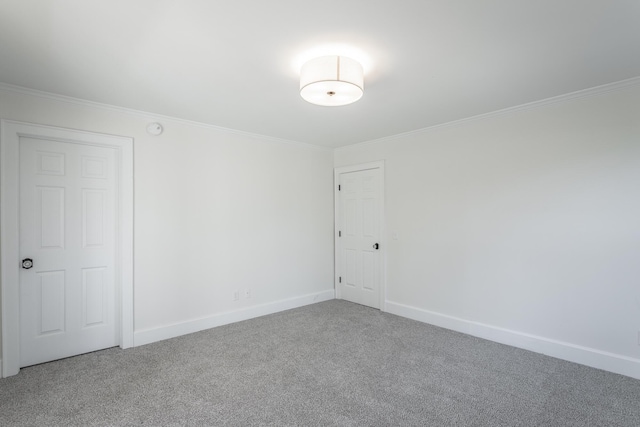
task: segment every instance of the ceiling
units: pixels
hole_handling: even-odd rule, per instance
[[[176,1],[146,0],[0,0],[0,82],[103,103],[284,139],[330,147],[338,147],[423,128],[600,85],[640,76],[640,0],[401,0],[325,0],[314,2],[295,0]],[[298,94],[298,73],[302,60],[330,53],[345,54],[361,61],[365,67],[365,94],[360,101],[344,107],[322,107],[306,103]]]

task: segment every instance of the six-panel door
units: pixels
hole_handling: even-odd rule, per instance
[[[341,298],[350,301],[376,308],[380,308],[380,292],[381,260],[380,251],[376,247],[380,241],[381,210],[380,201],[381,171],[378,168],[340,174],[340,186],[339,227],[341,234],[339,238],[340,258],[339,272],[342,279],[339,285]]]
[[[73,143],[20,137],[20,259],[33,258],[33,268],[20,270],[20,366],[27,366],[118,345],[114,267],[115,257],[117,182],[115,149]]]

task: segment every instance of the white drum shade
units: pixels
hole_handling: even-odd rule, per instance
[[[361,64],[350,58],[342,56],[325,56],[310,60],[302,66],[300,80],[300,93],[303,99],[313,104],[325,106],[340,106],[352,103],[360,99],[363,94],[363,68]]]

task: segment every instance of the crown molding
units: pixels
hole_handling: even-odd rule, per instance
[[[460,124],[509,114],[522,111],[540,108],[546,106],[581,98],[591,97],[610,92],[618,91],[635,86],[640,85],[640,75],[632,78],[620,81],[580,90],[536,101],[502,109],[465,118],[451,121],[397,134],[340,147],[335,148],[334,151],[339,151],[352,149],[374,144],[386,142],[409,136],[430,132],[442,128],[459,125]]]
[[[640,85],[640,75],[632,78],[602,85],[536,101],[456,120],[371,140],[334,148],[243,131],[200,122],[163,115],[76,98],[0,82],[0,91],[11,92],[46,99],[114,112],[142,118],[151,121],[166,121],[184,125],[213,130],[268,142],[285,144],[317,151],[341,151],[394,140],[408,136],[431,132],[441,128],[453,126],[460,124],[542,107],[581,98],[590,97],[610,92],[618,91],[635,86]]]
[[[333,151],[333,148],[297,141],[222,127],[216,125],[148,112],[129,108],[116,106],[53,93],[0,82],[0,91],[16,93],[29,96],[77,105],[92,108],[124,114],[141,118],[151,121],[161,121],[213,130],[268,142],[283,144],[319,151]]]

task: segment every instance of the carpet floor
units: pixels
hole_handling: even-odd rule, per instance
[[[640,381],[439,328],[343,301],[333,300],[126,350],[114,348],[22,369],[18,375],[0,380],[0,426],[83,426],[104,425],[195,426],[216,425],[247,426],[257,425],[302,426],[640,426]]]

